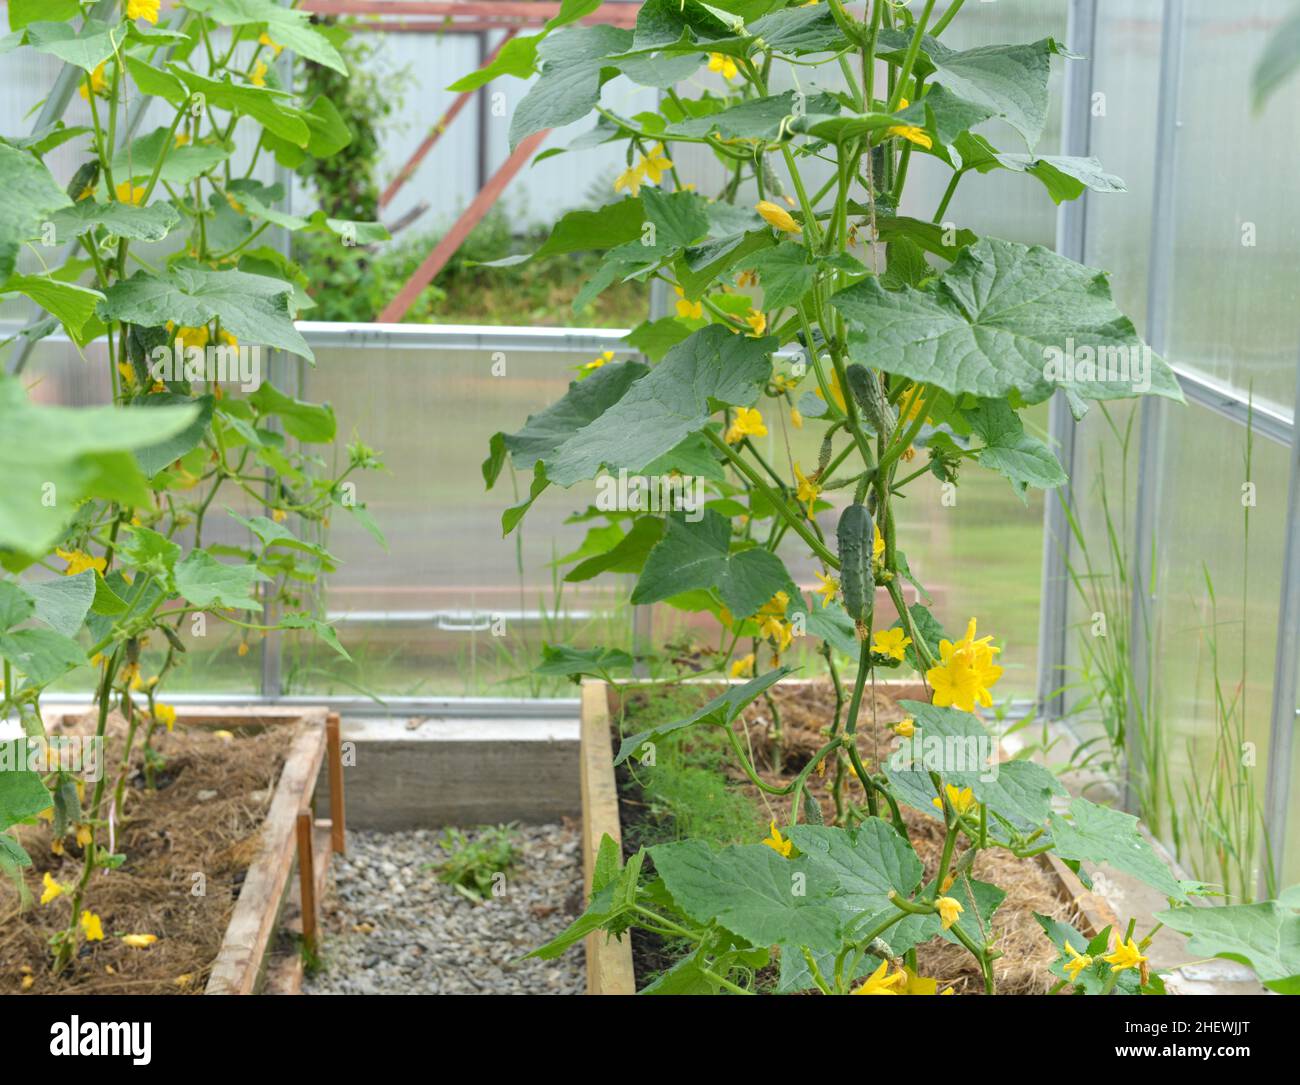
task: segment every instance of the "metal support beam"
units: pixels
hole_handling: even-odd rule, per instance
[[[1292,441],[1285,542],[1279,599],[1278,623],[1264,818],[1269,850],[1263,861],[1271,859],[1274,884],[1282,886],[1294,764],[1294,740],[1298,721],[1297,698],[1300,664],[1300,426],[1296,426]],[[1268,895],[1268,877],[1261,871],[1258,893],[1261,899]],[[1300,368],[1298,364],[1297,373],[1296,410],[1300,412]]]
[[[1068,622],[1070,582],[1068,576],[1070,534],[1066,509],[1073,499],[1071,482],[1046,494],[1044,504],[1044,531],[1041,591],[1037,699],[1040,713],[1049,718],[1062,718],[1066,709],[1063,687],[1068,656],[1069,630]],[[1089,156],[1091,140],[1091,99],[1096,38],[1096,0],[1071,0],[1066,47],[1083,59],[1071,62],[1066,70],[1061,155]],[[1078,199],[1064,203],[1057,214],[1057,252],[1080,263],[1086,262],[1086,223],[1088,192]],[[1049,441],[1070,480],[1075,473],[1075,446],[1076,424],[1063,394],[1052,398],[1049,410]]]
[[[378,318],[380,322],[399,322],[421,293],[448,262],[472,230],[495,204],[507,185],[531,158],[536,149],[549,133],[549,128],[524,138],[496,172],[488,184],[483,188],[400,290],[393,300],[383,309]]]
[[[1140,728],[1150,726],[1155,693],[1151,672],[1150,646],[1155,632],[1155,531],[1160,499],[1161,450],[1165,403],[1160,397],[1146,396],[1141,403],[1139,461],[1135,496],[1132,589],[1129,635],[1132,683],[1127,738],[1126,806],[1133,812],[1138,802],[1132,781],[1146,771]],[[1175,200],[1178,117],[1183,52],[1184,0],[1164,0],[1159,88],[1155,137],[1155,168],[1148,279],[1147,340],[1158,353],[1165,353],[1176,234]],[[1163,826],[1151,825],[1151,830],[1159,835]]]

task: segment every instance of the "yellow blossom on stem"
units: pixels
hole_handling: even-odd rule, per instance
[[[945,786],[948,803],[958,815],[964,815],[979,805],[970,787],[958,789],[955,785],[949,784]],[[944,804],[936,797],[930,801],[937,808],[942,810]]]
[[[954,706],[964,711],[974,711],[975,705],[989,707],[993,704],[990,688],[1002,675],[1003,669],[993,664],[993,657],[1001,651],[991,645],[991,636],[975,639],[976,621],[973,617],[968,624],[966,636],[954,644],[945,639],[940,641],[940,663],[928,670],[926,676],[934,691],[933,702],[938,707]]]
[[[256,62],[252,71],[248,77],[250,82],[257,87],[266,87],[265,77],[268,71],[268,66],[260,60]]]
[[[283,50],[283,46],[275,42],[266,32],[262,32],[259,36],[258,40],[259,44],[272,49],[274,57],[278,58]]]
[[[105,74],[105,67],[106,61],[101,61],[89,75],[90,85],[89,93],[84,82],[79,86],[79,92],[82,98],[88,101],[91,93],[100,96],[107,94],[109,87]]]
[[[737,278],[736,283],[739,288],[746,288],[758,285],[758,276],[756,272],[752,270],[745,270],[740,272]]]
[[[76,842],[80,847],[85,848],[93,842],[93,833],[89,825],[79,823],[76,827]]]
[[[238,646],[237,651],[238,656],[243,657],[247,656],[249,652],[249,644],[245,641],[241,641]]]
[[[154,707],[153,715],[155,722],[164,724],[169,732],[173,730],[176,719],[176,712],[175,707],[169,704],[157,703]]]
[[[80,919],[80,925],[86,941],[104,941],[104,936],[101,918],[93,912],[87,910],[82,912]]]
[[[898,135],[928,150],[932,147],[933,141],[923,128],[912,125],[890,126],[886,131],[886,135]],[[899,109],[906,109],[909,105],[907,98],[902,98],[899,103]]]
[[[676,303],[676,312],[679,317],[686,319],[703,319],[703,308],[702,301],[692,301],[686,298],[683,289],[677,285],[674,289],[678,299]]]
[[[642,156],[640,166],[644,174],[652,183],[657,184],[661,183],[663,175],[673,167],[672,161],[665,156],[662,143],[657,143],[651,149],[648,155]]]
[[[837,373],[832,372],[830,376],[830,385],[833,400],[842,413],[847,413],[846,403],[842,389],[840,385]],[[820,387],[815,392],[816,396],[824,401],[825,397]]]
[[[772,226],[785,232],[795,234],[802,233],[801,228],[787,210],[769,201],[764,200],[757,203],[754,208],[762,218]]]
[[[814,591],[822,597],[822,607],[828,606],[839,590],[839,582],[833,577],[815,570],[814,573],[822,583]]]
[[[905,649],[913,642],[902,628],[891,628],[873,632],[872,650],[879,654],[901,661],[905,658]]]
[[[817,498],[821,492],[821,487],[815,482],[804,476],[797,462],[792,466],[798,484],[796,499],[805,504],[808,517],[812,519],[814,512],[814,506]]]
[[[889,963],[886,959],[868,978],[862,985],[853,991],[853,995],[896,995],[904,993],[907,987],[908,981],[906,973],[900,970],[891,975],[887,975]]]
[[[191,141],[189,134],[185,132],[179,131],[174,134],[174,146],[177,148],[187,146]]]
[[[1148,958],[1141,954],[1138,947],[1131,937],[1126,941],[1121,942],[1117,939],[1116,944],[1112,952],[1101,959],[1112,965],[1115,972],[1120,972],[1130,968],[1140,967]]]
[[[761,337],[766,330],[767,322],[765,314],[751,307],[745,319],[751,330],[748,334],[752,337]]]
[[[160,5],[160,0],[127,0],[126,11],[128,20],[142,19],[156,26],[158,20]]]
[[[873,562],[879,562],[883,557],[886,547],[885,541],[878,526],[874,526],[873,549],[872,554]]]
[[[789,859],[794,842],[783,837],[776,825],[774,818],[770,824],[770,835],[761,842],[783,856]]]
[[[606,351],[596,358],[580,367],[581,371],[590,372],[602,367],[612,361],[615,356],[615,351]]]
[[[66,888],[61,884],[55,881],[49,872],[45,872],[43,876],[42,884],[44,890],[40,898],[40,904],[45,905],[58,898],[66,892]]]
[[[774,642],[778,653],[784,651],[792,643],[793,635],[793,627],[791,623],[774,616],[769,616],[760,624],[760,634]]]
[[[724,79],[730,81],[738,74],[738,68],[733,58],[723,53],[713,52],[709,54],[708,70],[721,73]]]
[[[803,426],[803,417],[800,411],[796,407],[791,407],[790,412],[790,417],[792,425],[796,428],[801,429]]]
[[[1063,945],[1069,959],[1063,964],[1063,968],[1072,983],[1077,983],[1079,973],[1093,964],[1093,958],[1088,955],[1079,953],[1067,940]]]
[[[950,929],[964,910],[963,906],[955,898],[944,896],[937,899],[935,903],[941,918],[941,925],[944,930]]]
[[[630,196],[635,197],[639,195],[639,190],[642,184],[644,176],[644,169],[640,164],[633,166],[628,166],[616,179],[613,187],[616,192],[626,190]]]
[[[64,575],[70,576],[77,575],[89,569],[93,569],[102,575],[106,569],[106,559],[102,557],[93,557],[80,550],[67,551],[60,549],[56,549],[55,554],[67,563]]]
[[[119,183],[115,187],[115,194],[119,202],[135,206],[141,205],[145,195],[145,186],[133,186],[128,179]]]
[[[751,676],[753,675],[755,663],[755,656],[752,652],[732,662],[730,670],[730,674],[732,678],[739,678]]]
[[[765,425],[760,411],[756,408],[738,407],[732,423],[727,430],[724,436],[725,441],[730,444],[738,443],[742,439],[749,436],[758,437],[766,436],[768,432]]]
[[[909,738],[913,736],[915,732],[915,727],[914,720],[908,717],[893,725],[892,729],[895,734],[905,738]]]

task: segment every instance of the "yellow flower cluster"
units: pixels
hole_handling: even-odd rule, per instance
[[[613,183],[615,192],[626,190],[630,196],[637,197],[642,184],[648,182],[655,185],[660,183],[664,174],[674,165],[665,155],[662,143],[656,143],[651,149],[648,155],[643,155],[637,164],[629,166]]]
[[[994,664],[993,659],[1001,650],[991,644],[991,635],[976,639],[976,618],[970,618],[965,636],[954,644],[946,639],[940,641],[940,663],[927,671],[926,676],[934,692],[933,703],[940,707],[952,706],[965,711],[974,711],[976,704],[989,708],[993,703],[990,690],[1003,673],[1003,668]]]

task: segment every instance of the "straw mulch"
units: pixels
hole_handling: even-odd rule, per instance
[[[67,922],[70,897],[64,896],[40,906],[42,876],[47,870],[56,881],[71,885],[81,877],[82,851],[69,832],[62,857],[51,852],[52,828],[47,822],[18,827],[19,840],[34,861],[23,877],[33,899],[25,904],[13,884],[0,878],[0,993],[20,992],[28,976],[30,993],[93,994],[189,994],[203,991],[249,865],[258,850],[259,835],[292,735],[293,728],[237,729],[229,739],[203,727],[177,728],[173,734],[158,728],[153,745],[167,759],[152,790],[145,789],[140,731],[126,777],[124,821],[116,825],[115,850],[127,858],[117,870],[95,872],[83,904],[101,917],[105,940],[81,944],[80,951],[64,975],[51,974],[48,938]],[[125,720],[114,713],[108,724],[105,812],[122,770],[118,759],[124,746]],[[124,945],[122,934],[156,934],[159,941],[142,950]],[[93,734],[95,721],[90,715],[68,726],[63,733]],[[85,804],[90,802],[94,784],[87,784]],[[99,829],[100,842],[107,844],[105,828]]]

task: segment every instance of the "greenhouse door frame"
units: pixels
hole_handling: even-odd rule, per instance
[[[1264,815],[1268,851],[1260,857],[1259,895],[1266,896],[1268,856],[1280,884],[1292,782],[1300,657],[1300,437],[1292,416],[1250,402],[1248,396],[1172,362],[1172,367],[1187,400],[1289,449],[1288,504],[1281,575]],[[1155,173],[1148,281],[1148,341],[1158,353],[1165,353],[1176,234],[1176,178],[1185,17],[1184,0],[1163,0],[1159,84],[1154,146]],[[1142,400],[1134,531],[1130,541],[1134,557],[1130,652],[1135,698],[1145,702],[1153,688],[1149,637],[1137,633],[1149,629],[1156,600],[1152,565],[1164,422],[1170,405],[1153,395]],[[1068,485],[1046,495],[1039,645],[1038,708],[1046,718],[1060,720],[1065,714],[1063,683],[1068,670],[1070,577],[1068,572],[1071,538],[1066,510],[1072,492]],[[1070,0],[1067,48],[1084,59],[1070,61],[1066,73],[1061,154],[1090,155],[1093,80],[1099,0]],[[1058,213],[1057,249],[1067,257],[1086,264],[1089,192],[1062,205]],[[1057,395],[1050,404],[1049,435],[1067,474],[1074,477],[1076,424],[1063,397]],[[1133,809],[1132,773],[1141,770],[1141,753],[1129,728],[1126,804]],[[1296,401],[1300,404],[1300,348],[1298,344]]]

